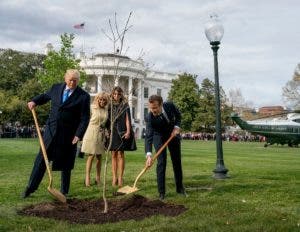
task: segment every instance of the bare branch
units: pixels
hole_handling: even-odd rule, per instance
[[[120,51],[122,51],[124,42],[125,35],[126,33],[132,26],[129,26],[128,28],[129,21],[132,15],[132,12],[130,12],[130,13],[127,20],[123,31],[122,34],[121,38]]]
[[[128,45],[124,53],[122,54],[126,55],[130,47]]]
[[[113,41],[113,38],[112,38],[106,33],[104,29],[101,28],[101,32],[110,40]]]
[[[115,15],[114,19],[115,18],[114,22],[115,20],[115,25],[116,31],[118,35],[118,38],[121,39],[121,35],[120,34],[118,25],[117,20],[117,14],[116,11],[114,17]]]
[[[146,53],[144,52],[143,47],[140,51],[137,59],[144,57]]]
[[[113,37],[113,41],[116,41],[115,33],[111,23],[111,21],[109,18],[109,24],[110,30],[111,32]]]
[[[283,91],[282,96],[285,103],[290,106],[294,108],[297,108],[300,104],[300,81],[292,80],[290,81],[288,81],[284,87],[282,89]]]
[[[116,39],[115,33],[113,28],[112,25],[110,18],[109,20],[109,24],[111,32],[113,39],[113,50],[115,54],[116,52],[116,43],[119,39],[118,38]]]

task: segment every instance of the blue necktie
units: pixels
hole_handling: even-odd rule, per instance
[[[64,103],[68,98],[69,97],[70,89],[66,89],[68,90],[64,90],[62,102]]]

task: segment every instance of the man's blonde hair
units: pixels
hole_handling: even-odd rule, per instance
[[[80,72],[76,69],[68,69],[66,72],[64,77],[69,76],[67,75],[72,75],[73,76],[79,80],[80,78]]]

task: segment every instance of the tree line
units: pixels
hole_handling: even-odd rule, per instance
[[[182,122],[181,126],[183,131],[202,132],[206,132],[211,133],[215,132],[215,126],[216,122],[215,115],[215,105],[214,82],[207,78],[203,79],[203,80],[200,86],[196,83],[197,76],[191,74],[186,73],[179,75],[179,78],[172,81],[172,85],[169,94],[168,99],[172,101],[177,105],[180,110],[182,114]],[[220,95],[222,128],[224,131],[225,126],[232,125],[230,115],[232,111],[232,107],[226,104],[227,100],[225,92],[221,86],[220,89]]]

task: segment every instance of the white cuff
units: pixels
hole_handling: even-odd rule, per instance
[[[151,152],[147,152],[146,155],[146,159],[149,155],[151,158],[152,154]]]

